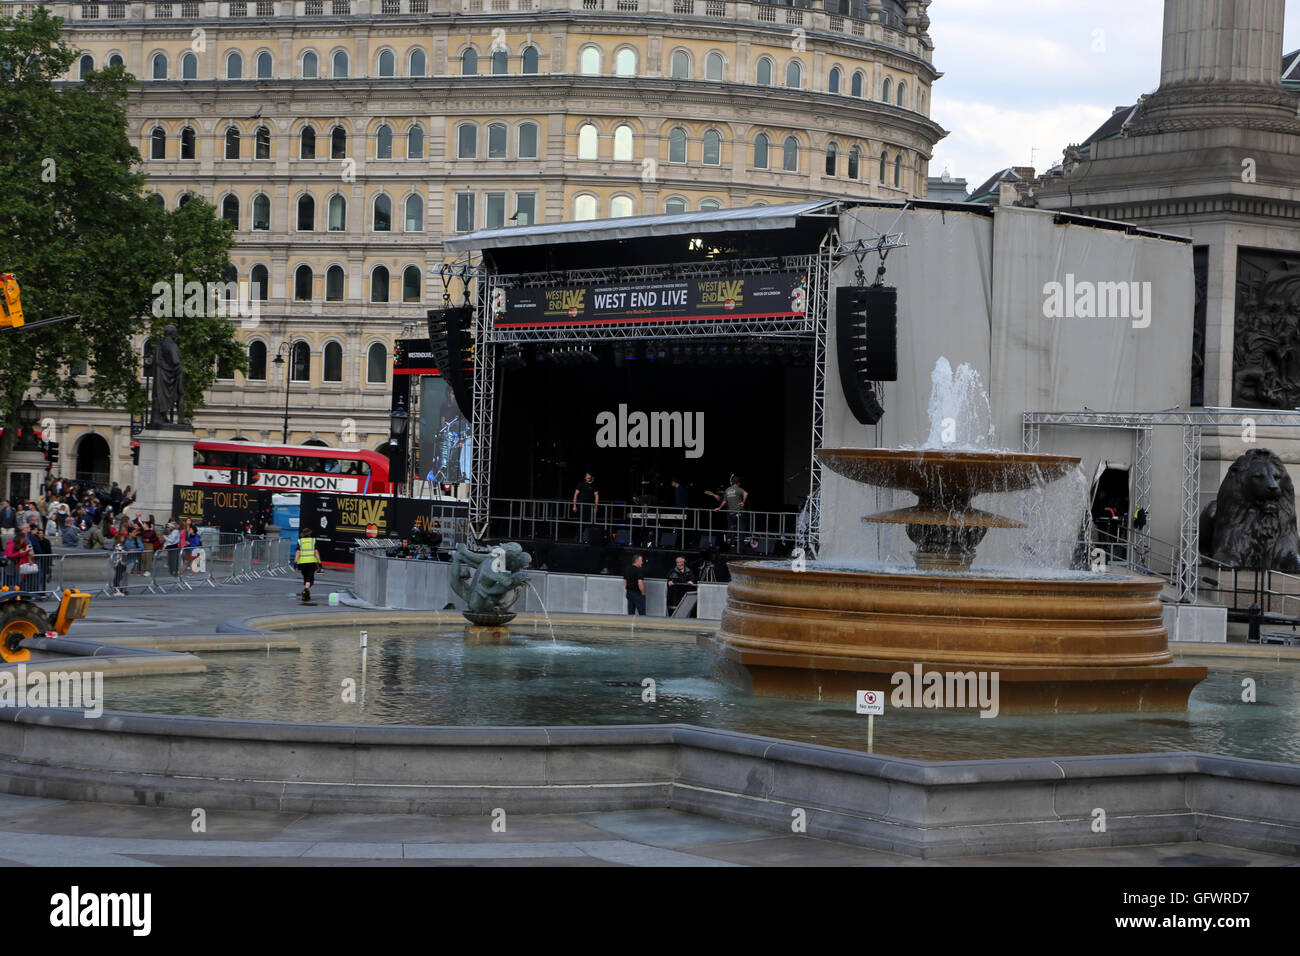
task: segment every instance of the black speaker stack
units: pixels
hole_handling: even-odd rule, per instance
[[[874,426],[885,413],[872,387],[873,382],[897,381],[897,288],[889,286],[869,286],[839,287],[836,296],[836,325],[837,355],[841,384],[851,412],[860,423]]]

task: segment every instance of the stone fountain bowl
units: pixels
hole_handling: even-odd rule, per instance
[[[824,466],[841,476],[857,482],[908,491],[919,495],[931,494],[937,489],[947,489],[965,496],[972,496],[983,493],[1020,491],[1060,479],[1080,464],[1079,457],[1011,452],[980,452],[948,450],[866,449],[820,449],[815,453]]]

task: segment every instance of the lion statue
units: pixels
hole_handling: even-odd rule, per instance
[[[1206,506],[1200,517],[1200,547],[1202,554],[1229,567],[1300,573],[1300,539],[1297,535],[1296,497],[1293,482],[1280,458],[1268,449],[1253,449],[1240,456],[1230,467],[1214,500]]]

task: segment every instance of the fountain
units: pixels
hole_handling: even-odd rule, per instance
[[[846,567],[830,558],[808,563],[740,562],[732,564],[727,603],[717,635],[701,641],[717,655],[719,675],[760,695],[850,701],[856,690],[896,691],[914,675],[937,675],[937,680],[995,674],[1002,713],[1134,711],[1185,709],[1192,687],[1207,676],[1207,668],[1174,664],[1162,621],[1161,580],[1121,573],[975,566],[976,549],[991,529],[1023,529],[1026,523],[973,507],[972,498],[987,492],[1024,492],[1060,479],[1078,466],[1079,458],[994,451],[985,447],[991,432],[971,427],[973,394],[987,405],[974,370],[962,365],[955,377],[943,358],[935,368],[930,441],[925,449],[818,449],[817,456],[827,469],[853,481],[916,494],[915,505],[864,517],[867,523],[904,525],[914,546],[914,566]],[[966,436],[958,434],[957,421],[966,423]]]
[[[466,602],[467,609],[462,612],[469,623],[465,633],[467,643],[501,643],[509,638],[508,623],[517,616],[511,609],[528,583],[527,567],[531,564],[531,557],[518,543],[510,542],[487,549],[475,549],[459,543],[452,554],[449,583],[452,590]]]

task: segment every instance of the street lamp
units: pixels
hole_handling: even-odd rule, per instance
[[[289,389],[291,381],[292,360],[292,346],[287,342],[281,344],[273,361],[276,366],[285,366],[285,397],[282,444],[288,445],[289,401]],[[286,363],[285,355],[290,355],[290,361]]]
[[[409,414],[406,407],[405,399],[399,398],[397,407],[390,414],[390,427],[389,452],[390,466],[394,466],[399,451],[405,452],[407,436],[409,425]],[[393,498],[397,493],[397,482],[393,480]],[[395,476],[390,474],[390,480]]]

